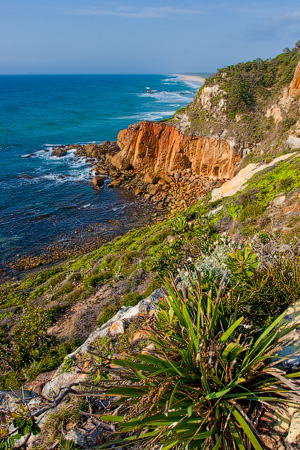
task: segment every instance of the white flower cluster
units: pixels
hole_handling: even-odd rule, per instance
[[[231,253],[236,249],[237,245],[224,233],[216,241],[211,244],[211,247],[207,253],[199,258],[193,261],[194,266],[204,277],[206,273],[214,272],[218,276],[222,277],[226,269],[226,262],[230,253]],[[179,273],[182,279],[182,282],[188,286],[190,283],[190,276],[192,276],[193,281],[196,282],[196,272],[189,273],[188,270],[179,270]],[[188,258],[188,261],[191,262],[191,258]]]

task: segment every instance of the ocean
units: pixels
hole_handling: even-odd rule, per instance
[[[132,123],[142,120],[159,120],[172,115],[177,109],[186,105],[191,101],[201,84],[181,80],[179,76],[152,75],[25,75],[21,76],[0,76],[0,267],[17,258],[39,254],[46,247],[57,242],[70,242],[75,238],[98,235],[111,236],[121,234],[134,227],[151,223],[155,210],[152,204],[122,189],[109,189],[106,184],[98,191],[92,190],[90,183],[93,176],[89,163],[83,158],[79,159],[74,156],[74,151],[70,150],[65,157],[51,157],[53,146],[78,143],[82,144],[107,140],[116,140],[118,132]]]

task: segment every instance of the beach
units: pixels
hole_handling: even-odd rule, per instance
[[[201,84],[202,84],[205,82],[205,78],[199,75],[191,75],[179,74],[175,74],[180,80],[185,81],[195,82]]]

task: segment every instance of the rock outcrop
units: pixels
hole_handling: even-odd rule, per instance
[[[62,157],[66,155],[67,153],[67,148],[65,147],[57,147],[52,150],[51,156]]]
[[[300,95],[300,61],[295,71],[294,77],[290,85],[289,92],[289,96],[294,98]]]
[[[96,176],[92,179],[91,184],[93,187],[98,188],[104,185],[105,180],[105,176],[97,176],[99,175]]]
[[[152,174],[155,178],[165,174],[172,175],[190,168],[194,175],[203,176],[216,180],[221,179],[227,179],[232,177],[241,155],[239,146],[236,146],[234,142],[223,139],[206,137],[191,136],[187,136],[177,130],[175,127],[161,123],[141,122],[121,131],[118,136],[118,144],[121,150],[112,159],[111,163],[118,169],[123,169],[131,167],[145,175]]]
[[[111,169],[111,175],[118,179],[121,185],[131,188],[162,206],[178,206],[179,199],[185,208],[214,187],[233,177],[235,171],[242,156],[242,148],[233,141],[214,137],[187,136],[173,126],[164,123],[140,122],[120,131],[117,142],[120,151],[113,156],[108,156]]]
[[[279,156],[267,164],[260,164],[262,165],[251,163],[244,168],[235,176],[230,180],[226,182],[219,188],[213,189],[211,196],[211,201],[213,202],[222,198],[232,196],[238,192],[243,190],[247,186],[246,184],[253,176],[253,175],[266,169],[274,167],[278,163],[298,155],[294,152],[288,154]]]

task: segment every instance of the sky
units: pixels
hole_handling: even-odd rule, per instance
[[[89,0],[0,0],[0,74],[85,74],[155,73],[159,74],[178,73],[210,73],[228,65],[253,59],[274,57],[287,47],[292,48],[300,38],[300,0],[265,0],[257,1],[229,0],[225,1],[213,0],[117,0],[113,1]]]

